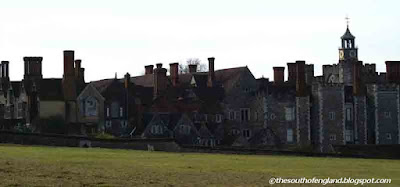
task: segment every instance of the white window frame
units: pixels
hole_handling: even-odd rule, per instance
[[[352,121],[353,120],[352,117],[352,112],[351,108],[346,108],[346,121]]]
[[[331,134],[330,137],[331,142],[332,141],[336,141],[336,135],[335,134]]]
[[[110,117],[110,107],[107,107],[106,110],[106,117]]]
[[[286,121],[291,121],[295,120],[295,108],[293,107],[285,107],[285,117]]]
[[[220,114],[216,114],[216,121],[217,123],[221,123],[222,121],[222,115]]]
[[[345,136],[346,142],[351,142],[353,138],[352,139],[353,133],[352,135],[352,130],[346,130],[345,132]]]

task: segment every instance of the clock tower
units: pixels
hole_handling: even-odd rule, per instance
[[[347,26],[346,30],[344,34],[341,38],[341,48],[339,48],[339,83],[343,83],[347,86],[351,86],[353,82],[353,64],[358,61],[358,50],[355,44],[355,38],[351,33],[349,29],[349,25],[348,22],[349,18],[346,17],[347,22]]]
[[[358,50],[355,44],[355,37],[350,33],[348,22],[347,23],[347,27],[346,31],[342,37],[341,38],[341,48],[339,48],[339,61],[349,61],[347,60],[355,61],[353,60],[358,61]],[[346,18],[347,20],[349,19],[347,18]]]

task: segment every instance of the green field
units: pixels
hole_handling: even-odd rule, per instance
[[[400,186],[400,160],[361,159],[339,158],[326,158],[283,156],[237,155],[213,154],[178,153],[153,152],[141,151],[92,148],[87,149],[81,148],[26,146],[0,144],[0,185],[9,186],[211,186],[269,186],[268,182],[271,177],[294,178],[300,177],[335,178],[345,177],[360,178],[392,178],[392,184],[383,186]],[[382,185],[366,185],[369,186],[382,186]]]

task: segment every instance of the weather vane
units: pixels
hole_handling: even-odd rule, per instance
[[[349,21],[350,19],[347,14],[345,18],[346,19],[347,27],[349,27]]]

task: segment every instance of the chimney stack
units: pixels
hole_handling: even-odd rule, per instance
[[[64,76],[74,76],[75,72],[74,71],[74,51],[70,50],[65,50],[64,53]]]
[[[388,82],[398,82],[400,78],[400,61],[386,61],[386,78]]]
[[[0,65],[0,78],[4,77],[3,76],[3,67],[1,63]]]
[[[297,71],[296,73],[297,69],[296,71],[297,65],[296,66],[297,62],[295,63],[287,63],[288,69],[288,82],[295,83],[296,83]]]
[[[80,78],[81,74],[81,61],[82,60],[79,59],[75,60],[75,76],[77,79]]]
[[[187,66],[189,67],[189,73],[196,73],[197,71],[197,64],[191,64]]]
[[[130,74],[128,73],[126,73],[124,77],[124,85],[126,89],[128,89],[130,85]]]
[[[353,64],[353,94],[354,96],[358,96],[362,94],[361,81],[361,73],[362,61],[354,61]]]
[[[207,86],[209,87],[213,87],[215,83],[215,79],[214,64],[215,59],[214,57],[210,57],[209,59],[208,57],[209,64],[208,79]]]
[[[162,63],[157,63],[156,66],[158,68],[162,68]]]
[[[9,61],[1,61],[2,67],[2,74],[4,78],[8,78],[9,76]]]
[[[161,64],[157,64],[157,68],[155,69],[154,70],[153,87],[154,85],[154,98],[158,97],[158,96],[162,95],[162,93],[166,90],[167,86],[167,78],[166,74],[167,70],[164,68],[163,69]]]
[[[296,95],[302,97],[302,96],[306,96],[306,90],[305,73],[305,61],[296,61],[295,65],[296,69]]]
[[[171,63],[170,66],[170,76],[172,81],[172,85],[175,87],[177,86],[179,82],[179,78],[178,71],[179,63]]]
[[[149,74],[153,74],[153,70],[154,66],[152,65],[149,65],[145,66],[145,75]]]
[[[284,71],[285,67],[273,67],[274,73],[274,82],[275,84],[279,84],[284,82]]]

